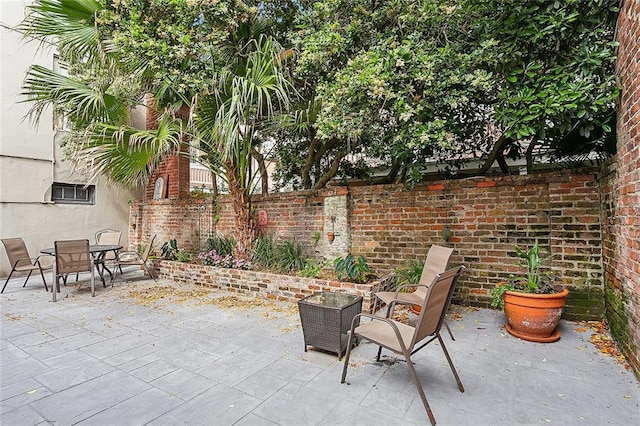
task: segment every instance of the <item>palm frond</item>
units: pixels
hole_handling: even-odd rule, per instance
[[[87,173],[93,178],[101,174],[105,174],[114,182],[127,187],[133,187],[146,184],[155,169],[162,159],[168,154],[176,151],[182,140],[182,126],[180,120],[175,120],[168,117],[162,117],[158,122],[158,128],[153,130],[141,130],[126,126],[114,126],[106,124],[97,124],[85,133],[85,141],[79,149],[75,150],[72,159],[80,172]]]
[[[244,66],[231,69],[226,68],[219,72],[216,79],[218,83],[207,97],[198,105],[197,126],[201,132],[205,132],[215,139],[219,141],[219,147],[227,158],[239,158],[247,155],[249,151],[245,144],[251,145],[255,124],[273,115],[276,110],[288,109],[290,105],[290,94],[295,92],[285,74],[281,61],[283,49],[269,37],[261,37],[260,41],[252,39],[246,48],[249,52]]]
[[[126,105],[119,99],[101,89],[92,87],[68,77],[55,72],[39,65],[33,65],[28,71],[22,87],[22,94],[27,98],[22,102],[32,102],[33,104],[28,114],[32,120],[37,123],[44,109],[50,105],[58,109],[62,109],[75,122],[87,123],[96,121],[114,124],[121,124],[125,122],[127,115]]]
[[[75,58],[90,61],[103,55],[105,51],[95,21],[96,14],[104,8],[98,0],[35,0],[33,4],[27,6],[27,18],[16,28],[27,37],[43,40],[50,40],[56,45],[61,56],[67,59]]]

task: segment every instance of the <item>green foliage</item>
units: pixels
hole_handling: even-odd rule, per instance
[[[160,160],[187,140],[203,153],[197,158],[225,181],[234,204],[236,251],[247,256],[253,236],[250,193],[254,175],[250,165],[262,141],[255,136],[268,134],[267,127],[276,127],[273,117],[288,108],[297,91],[291,86],[286,62],[290,55],[275,39],[285,40],[282,24],[291,22],[298,9],[289,1],[260,2],[165,0],[144,1],[134,0],[103,1],[95,0],[35,0],[28,8],[28,15],[20,27],[28,38],[39,40],[44,46],[55,45],[68,68],[67,77],[38,65],[31,66],[23,87],[23,95],[32,105],[30,116],[37,122],[45,109],[49,107],[68,118],[71,128],[66,137],[66,152],[91,176],[104,173],[114,182],[126,186],[145,185]],[[154,101],[146,106],[158,116],[158,129],[140,130],[130,127],[129,109],[138,106],[149,93]]]
[[[259,265],[267,269],[274,267],[277,263],[276,254],[276,243],[272,237],[268,236],[260,236],[253,242],[252,253],[252,262]]]
[[[317,245],[321,237],[321,233],[319,232],[314,232],[314,233],[311,240],[314,245]]]
[[[356,162],[344,158],[345,152],[364,155],[377,160],[390,170],[388,177],[415,184],[421,181],[425,161],[437,159],[445,173],[457,174],[463,159],[485,161],[484,166],[468,173],[482,173],[497,159],[525,157],[532,168],[534,148],[543,147],[559,153],[567,138],[571,138],[573,152],[604,149],[607,138],[614,130],[611,125],[619,90],[616,85],[614,72],[615,56],[614,30],[618,11],[616,0],[584,0],[526,0],[512,3],[499,0],[431,0],[416,2],[349,0],[322,0],[303,12],[294,39],[300,52],[296,71],[310,89],[310,104],[318,107],[305,110],[311,128],[283,139],[281,176],[302,187],[322,181],[320,176],[338,168],[347,175],[356,176],[361,171]]]
[[[298,271],[303,269],[305,266],[305,260],[302,247],[296,243],[288,241],[285,241],[277,245],[276,250],[277,267],[279,271],[284,272]]]
[[[504,292],[515,290],[512,286],[506,283],[495,286],[491,291],[492,301],[491,305],[493,308],[504,309]]]
[[[419,260],[413,259],[405,266],[396,270],[394,274],[395,278],[395,287],[399,286],[410,285],[416,285],[419,283],[423,270],[424,266],[424,262]]]
[[[232,237],[218,236],[208,237],[205,243],[205,251],[215,250],[215,252],[222,256],[230,255],[233,254],[235,247],[235,241]]]
[[[517,245],[514,246],[515,255],[519,260],[519,265],[523,267],[526,275],[518,276],[511,275],[508,282],[495,287],[491,290],[492,302],[492,307],[501,309],[505,306],[503,296],[506,291],[519,291],[529,293],[540,293],[544,294],[553,293],[556,291],[553,285],[554,278],[547,273],[543,273],[540,269],[542,265],[549,257],[545,258],[540,258],[540,249],[537,239],[535,243],[532,247],[525,251]]]
[[[369,265],[367,263],[365,258],[361,256],[355,258],[350,254],[343,258],[339,257],[334,260],[334,266],[338,279],[346,279],[358,283],[363,283],[367,281],[367,276],[370,271]]]
[[[191,262],[193,258],[193,256],[189,253],[188,253],[183,250],[179,250],[176,257],[176,260],[180,262]]]
[[[163,243],[161,247],[161,255],[162,259],[183,262],[190,262],[192,259],[192,255],[178,248],[177,241],[176,239],[172,239],[167,242]]]
[[[545,275],[540,273],[540,268],[542,264],[547,258],[540,258],[538,241],[536,240],[535,244],[527,251],[522,250],[517,244],[514,247],[515,252],[520,261],[520,265],[524,267],[526,271],[526,276],[514,277],[510,280],[522,283],[526,286],[527,292],[534,293],[539,292],[541,286],[545,284]]]
[[[161,255],[163,259],[168,260],[177,260],[179,251],[177,244],[177,239],[172,239],[167,242],[164,242],[161,248]]]
[[[302,277],[313,278],[319,278],[322,273],[322,269],[325,267],[324,262],[318,263],[313,260],[309,258],[305,260],[304,268],[299,271],[298,275]]]

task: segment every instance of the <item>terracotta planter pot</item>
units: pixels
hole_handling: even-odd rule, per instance
[[[421,305],[412,305],[410,309],[414,314],[419,315],[420,315],[421,311]]]
[[[556,330],[569,290],[563,289],[561,293],[549,294],[535,294],[507,291],[504,295],[504,310],[508,323],[504,326],[511,335],[525,340],[544,343],[557,341],[560,337],[560,333]]]

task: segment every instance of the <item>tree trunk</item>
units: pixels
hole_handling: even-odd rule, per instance
[[[241,187],[239,178],[237,175],[237,168],[233,165],[229,163],[227,169],[227,176],[229,187],[230,200],[234,211],[235,233],[234,237],[236,242],[235,251],[235,257],[247,260],[250,258],[251,245],[254,239],[255,229],[254,222],[251,215],[250,195]]]
[[[346,150],[340,150],[335,156],[331,166],[329,170],[317,181],[313,188],[314,189],[319,189],[324,188],[329,181],[336,175],[339,168],[340,163],[346,154]]]
[[[469,170],[463,170],[455,177],[461,178],[482,175],[486,173],[497,159],[504,151],[504,150],[513,140],[502,135],[494,145],[491,151],[483,164],[479,169]]]
[[[261,183],[261,194],[268,194],[269,191],[268,186],[268,174],[264,159],[264,155],[259,152],[254,148],[252,146],[251,153],[252,157],[256,160],[258,167],[260,175]]]

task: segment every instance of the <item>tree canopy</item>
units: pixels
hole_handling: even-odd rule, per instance
[[[614,135],[615,104],[619,93],[614,76],[617,0],[420,0],[324,0],[316,2],[293,0],[35,0],[19,29],[28,37],[53,43],[68,68],[67,76],[35,64],[29,71],[22,89],[36,121],[47,105],[66,115],[72,127],[66,139],[71,156],[94,173],[103,173],[124,186],[145,183],[160,160],[186,142],[203,150],[199,159],[227,183],[232,196],[241,251],[246,252],[253,236],[250,199],[254,160],[265,178],[264,153],[258,148],[266,138],[274,139],[279,184],[300,188],[322,188],[335,177],[356,177],[375,182],[419,183],[424,177],[426,164],[435,162],[441,173],[454,177],[486,173],[496,161],[504,173],[510,172],[506,159],[526,158],[529,171],[538,152],[554,157],[605,151]],[[146,94],[152,94],[158,129],[136,129],[131,125],[130,110],[141,104]]]
[[[39,66],[30,67],[23,89],[27,100],[33,102],[32,112],[37,120],[44,107],[50,105],[68,117],[71,127],[66,139],[73,158],[94,173],[103,173],[115,181],[126,185],[145,184],[159,160],[187,142],[203,152],[199,159],[213,171],[226,180],[235,212],[238,255],[246,255],[254,236],[249,195],[253,174],[250,166],[257,142],[255,135],[266,122],[279,111],[285,111],[296,92],[289,80],[286,63],[289,54],[268,31],[274,20],[263,15],[258,5],[231,0],[208,1],[166,0],[150,1],[140,0],[36,0],[21,27],[27,37],[49,39],[58,47],[61,57],[69,66],[66,76]],[[153,101],[145,104],[157,117],[157,129],[134,129],[127,114],[150,93]]]
[[[317,187],[325,184],[327,175],[359,176],[372,164],[387,172],[382,181],[420,182],[426,162],[435,161],[449,177],[485,173],[496,160],[507,173],[506,159],[525,157],[531,170],[536,149],[556,155],[602,149],[611,136],[617,93],[614,72],[615,53],[614,30],[617,15],[616,0],[580,1],[529,0],[521,1],[487,0],[426,0],[417,2],[405,0],[323,0],[302,12],[292,37],[299,52],[296,72],[313,108],[306,108],[309,119],[302,131],[282,135],[283,177],[298,187]],[[480,164],[462,171],[457,168],[474,159]]]

